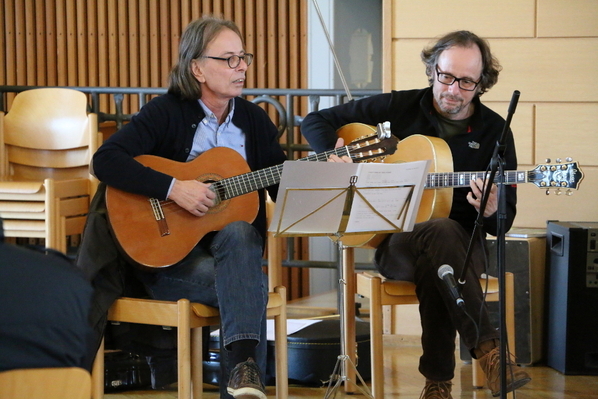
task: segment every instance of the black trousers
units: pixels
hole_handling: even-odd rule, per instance
[[[456,330],[458,331],[466,346],[472,351],[480,342],[500,337],[498,331],[490,323],[479,280],[480,275],[485,271],[487,252],[485,243],[477,242],[472,247],[471,261],[465,278],[466,282],[461,288],[461,295],[465,302],[464,309],[457,306],[444,283],[438,276],[438,268],[445,263],[453,267],[456,280],[461,276],[471,236],[458,222],[444,217],[416,224],[413,231],[393,234],[380,245],[376,252],[376,266],[381,274],[390,279],[411,281],[415,283],[421,317],[423,354],[420,359],[419,370],[426,378],[437,381],[448,381],[454,378]]]

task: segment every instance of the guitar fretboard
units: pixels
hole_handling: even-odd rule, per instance
[[[426,179],[425,188],[429,188],[433,189],[438,188],[463,187],[469,187],[469,182],[478,178],[484,179],[489,178],[489,174],[486,172],[446,172],[444,173],[429,173]],[[521,171],[506,171],[504,174],[504,184],[510,184],[527,183],[530,178],[529,174],[535,172]],[[495,183],[498,179],[498,176],[495,176]]]
[[[280,181],[283,168],[283,163],[275,166],[270,167],[256,171],[243,174],[224,179],[213,183],[213,189],[220,200],[226,200],[258,190],[279,183]],[[307,157],[299,159],[298,161],[326,161],[330,155],[334,154],[340,157],[345,156],[355,157],[351,153],[351,146],[345,146],[322,153],[311,155]]]

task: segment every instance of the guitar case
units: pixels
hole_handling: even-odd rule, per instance
[[[309,386],[321,386],[330,379],[340,354],[340,320],[322,320],[303,329],[287,337],[288,347],[288,375],[290,383]],[[356,320],[356,329],[357,357],[356,368],[364,381],[370,380],[371,375],[369,323]],[[219,385],[219,337],[210,335],[209,344],[209,356],[203,363],[204,383]],[[268,341],[266,380],[267,385],[275,385],[275,345],[274,341]]]
[[[288,366],[289,382],[312,386],[322,386],[328,381],[335,368],[339,356],[341,352],[340,339],[340,320],[323,320],[288,336]],[[369,323],[356,320],[355,325],[356,333],[357,353],[356,368],[365,382],[371,378],[370,344],[370,338]],[[268,342],[267,374],[275,376],[274,342]]]

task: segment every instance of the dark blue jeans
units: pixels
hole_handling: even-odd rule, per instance
[[[427,378],[436,381],[447,381],[454,378],[456,330],[471,351],[481,342],[499,337],[499,333],[489,320],[479,280],[480,274],[485,272],[486,247],[478,242],[473,246],[470,265],[465,279],[466,283],[461,286],[461,295],[465,302],[465,311],[475,320],[475,324],[455,302],[444,283],[438,276],[438,268],[444,264],[449,264],[454,268],[455,279],[460,278],[469,245],[470,235],[459,223],[447,218],[442,218],[416,224],[413,231],[393,234],[380,245],[376,252],[376,266],[381,274],[390,279],[413,281],[416,285],[416,293],[418,297],[422,328],[422,342],[423,354],[420,359],[419,371]]]
[[[137,276],[141,279],[152,297],[156,299],[174,301],[181,298],[219,308],[221,319],[221,377],[220,384],[222,397],[231,397],[225,393],[229,374],[234,365],[228,364],[227,348],[232,342],[243,339],[257,340],[256,360],[264,379],[266,367],[266,308],[268,297],[268,286],[267,277],[262,270],[262,238],[253,226],[245,222],[233,222],[220,231],[202,240],[187,257],[177,264],[157,273],[137,272]]]

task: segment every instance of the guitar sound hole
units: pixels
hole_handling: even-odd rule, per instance
[[[221,200],[224,195],[223,188],[216,183],[221,180],[223,180],[221,176],[211,173],[200,176],[196,179],[206,184],[212,184],[211,189],[216,194],[215,205],[208,210],[207,214],[214,214],[220,212],[226,208],[230,202],[230,200]]]

